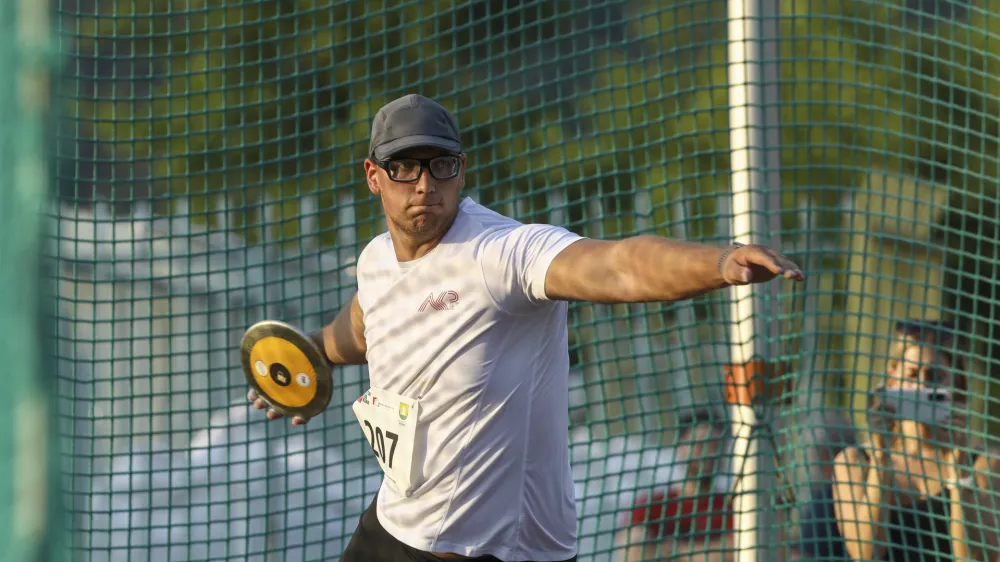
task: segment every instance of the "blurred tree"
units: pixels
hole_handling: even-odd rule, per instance
[[[698,218],[688,231],[692,237],[718,234],[716,194],[729,191],[726,2],[590,0],[575,3],[564,0],[258,0],[118,0],[100,13],[92,0],[62,0],[74,3],[73,124],[64,133],[76,142],[62,177],[74,187],[61,192],[85,200],[95,196],[83,183],[103,186],[103,198],[122,199],[169,193],[190,195],[193,213],[207,211],[212,194],[226,193],[242,209],[237,224],[259,222],[258,204],[266,195],[277,200],[320,191],[322,227],[330,231],[337,193],[355,192],[358,218],[367,225],[376,213],[359,172],[372,112],[384,101],[413,90],[436,98],[460,115],[472,158],[471,182],[487,204],[519,204],[517,212],[534,221],[566,211],[569,223],[582,221],[590,201],[598,202],[606,234],[636,231],[635,193],[650,193],[646,224],[666,225],[671,204],[684,201]],[[822,226],[836,225],[841,196],[859,183],[872,165],[947,183],[961,192],[994,193],[996,174],[996,60],[986,39],[998,19],[966,2],[923,3],[814,0],[782,0],[782,182],[789,210],[807,198],[819,206]],[[935,17],[909,27],[915,12]],[[365,225],[361,239],[375,232]],[[94,169],[83,174],[80,161]]]

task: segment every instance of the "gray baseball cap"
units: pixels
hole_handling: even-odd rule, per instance
[[[457,119],[441,105],[426,97],[416,94],[409,94],[390,102],[380,109],[373,120],[368,154],[379,160],[383,160],[403,150],[418,147],[437,147],[456,153],[461,152],[461,144]]]

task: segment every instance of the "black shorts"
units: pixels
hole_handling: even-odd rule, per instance
[[[376,514],[377,494],[376,497],[362,515],[358,525],[341,558],[341,562],[451,562],[455,561],[470,562],[503,562],[493,556],[484,556],[472,558],[455,558],[443,559],[426,552],[412,548],[398,540],[385,530],[380,523]],[[574,557],[564,562],[576,562],[578,557]]]

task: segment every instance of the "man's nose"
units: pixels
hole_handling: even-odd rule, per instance
[[[416,193],[433,193],[435,189],[433,182],[433,178],[431,178],[429,170],[424,169],[415,185]]]

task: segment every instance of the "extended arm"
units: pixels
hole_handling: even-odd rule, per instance
[[[549,299],[607,303],[664,302],[688,299],[729,285],[766,282],[780,275],[790,279],[803,279],[802,271],[792,261],[763,246],[750,245],[735,249],[718,247],[648,235],[642,235],[618,241],[584,239],[571,244],[552,261],[545,279],[545,292]]]

